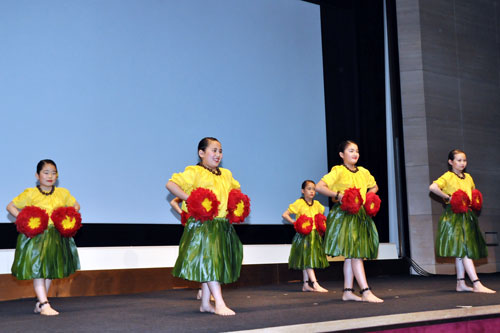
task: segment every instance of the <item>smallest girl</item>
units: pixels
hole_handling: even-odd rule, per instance
[[[484,293],[495,293],[495,291],[483,286],[477,275],[473,260],[487,257],[487,248],[478,224],[478,219],[475,212],[467,207],[463,213],[453,211],[453,197],[460,194],[460,190],[471,199],[475,185],[471,176],[466,172],[467,160],[465,152],[458,149],[454,149],[448,153],[448,171],[432,183],[429,188],[431,192],[444,199],[446,203],[446,208],[439,220],[437,237],[436,238],[436,255],[439,257],[455,257],[457,277],[456,292],[470,291]],[[465,280],[465,271],[474,286],[472,288],[466,285]]]
[[[323,247],[323,242],[314,222],[316,215],[319,214],[323,215],[325,209],[323,205],[314,199],[316,194],[315,183],[311,180],[305,180],[302,184],[302,192],[303,196],[290,205],[286,211],[282,214],[282,218],[295,225],[302,215],[311,219],[309,223],[312,225],[312,230],[307,235],[297,232],[293,239],[289,259],[289,269],[303,270],[303,284],[302,291],[328,292],[328,290],[320,286],[315,275],[314,268],[325,268],[329,266]],[[292,213],[296,218],[295,220],[291,218]]]

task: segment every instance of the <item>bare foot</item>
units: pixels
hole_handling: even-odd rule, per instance
[[[383,300],[377,297],[369,290],[366,290],[362,295],[362,301],[366,302],[375,303],[380,303],[384,302]]]
[[[225,305],[224,306],[220,306],[215,308],[215,314],[223,316],[226,316],[235,315],[236,313]]]
[[[316,292],[328,292],[328,290],[320,286],[318,282],[316,280],[313,285],[313,290]]]
[[[358,296],[351,291],[344,291],[343,293],[342,300],[345,301],[362,301],[362,298]]]
[[[44,303],[46,304],[41,304],[39,307],[39,309],[41,309],[40,313],[41,315],[50,316],[54,316],[59,314],[60,313],[53,309],[49,303]]]
[[[39,313],[41,312],[40,305],[40,303],[41,302],[37,301],[34,309],[34,313],[38,314]]]
[[[202,291],[203,290],[199,289],[196,296],[196,299],[199,300],[202,298]]]
[[[481,282],[477,281],[477,282],[473,284],[473,292],[480,293],[495,293],[497,292],[493,290],[488,288],[481,284]]]
[[[304,282],[303,284],[302,291],[305,292],[311,292],[315,290],[310,286],[308,282]]]
[[[206,305],[202,304],[200,307],[200,312],[204,312],[215,313],[216,310],[215,309],[213,305],[211,304]]]
[[[467,284],[463,281],[457,281],[456,290],[458,292],[472,292],[473,290],[473,288],[466,285]]]

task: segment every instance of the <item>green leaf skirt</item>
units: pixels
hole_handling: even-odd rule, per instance
[[[204,282],[217,281],[221,283],[230,283],[234,282],[239,278],[243,256],[243,246],[237,235],[233,226],[224,218],[218,218],[201,223],[190,218],[186,224],[179,246],[179,254],[174,267],[172,274],[177,277],[192,281]]]
[[[331,256],[343,256],[347,258],[360,258],[375,259],[378,255],[379,239],[377,230],[374,222],[366,213],[362,206],[357,214],[350,214],[340,209],[340,205],[336,204],[330,211],[327,218],[327,228],[325,234],[324,241],[325,253]]]
[[[53,279],[63,278],[70,275],[80,268],[78,252],[73,238],[69,237],[62,237],[53,225],[49,225],[47,229],[42,233],[32,238],[28,238],[23,234],[19,234],[17,242],[14,261],[11,270],[13,275],[20,280],[29,280],[38,278]]]
[[[456,214],[451,210],[451,206],[447,204],[446,208],[439,221],[435,248],[437,257],[452,257],[461,258],[466,257],[473,259],[485,258],[488,254],[486,244],[479,227],[477,215],[472,210],[465,213]]]
[[[303,270],[307,268],[325,268],[329,266],[329,264],[324,251],[322,238],[316,229],[314,229],[307,235],[296,233],[293,239],[289,258],[288,267],[291,269]]]

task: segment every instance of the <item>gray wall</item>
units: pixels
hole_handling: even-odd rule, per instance
[[[484,204],[480,219],[480,226],[483,232],[500,232],[500,226],[500,118],[500,0],[396,0],[397,11],[402,101],[411,247],[412,257],[420,266],[433,273],[454,273],[454,261],[434,257],[434,241],[439,217],[443,210],[442,205],[429,196],[428,185],[446,171],[447,153],[454,148],[462,149],[468,154],[468,170],[484,197]],[[489,258],[476,262],[479,273],[499,271],[500,251],[497,246],[489,246]],[[487,234],[487,242],[495,242],[495,235]]]

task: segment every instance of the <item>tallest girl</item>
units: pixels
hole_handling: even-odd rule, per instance
[[[353,141],[348,140],[341,143],[338,150],[343,163],[332,168],[330,172],[319,181],[316,187],[317,192],[332,198],[336,203],[328,215],[327,228],[324,241],[325,253],[332,256],[344,256],[344,287],[342,300],[347,301],[352,300],[378,303],[383,301],[372,293],[366,279],[363,262],[363,258],[372,259],[377,258],[379,242],[377,230],[373,221],[361,205],[362,201],[366,201],[367,192],[377,193],[378,187],[374,178],[366,168],[356,166],[359,156],[358,145]],[[350,194],[357,191],[358,196],[354,200],[358,206],[357,212],[343,210],[352,197]],[[361,289],[361,297],[354,294],[353,281],[355,277]],[[352,191],[353,187],[358,190]]]

